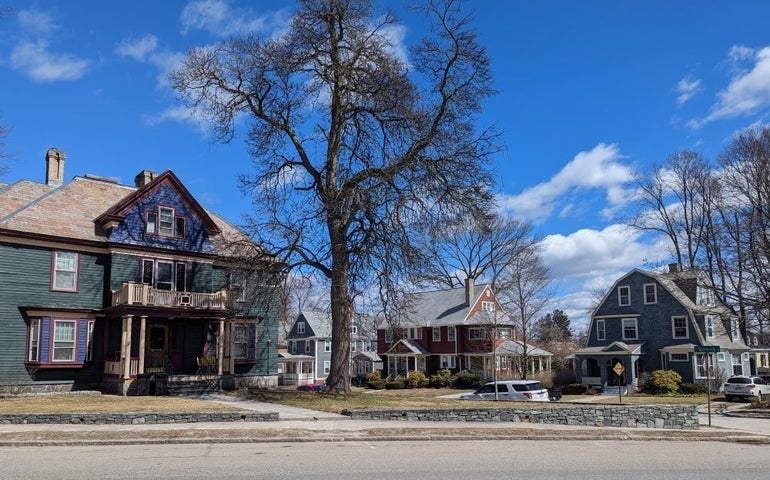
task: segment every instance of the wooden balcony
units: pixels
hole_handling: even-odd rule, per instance
[[[112,291],[112,306],[130,305],[156,306],[161,307],[224,310],[231,306],[230,293],[226,288],[213,293],[184,292],[154,289],[150,285],[131,283],[122,284],[121,290]]]

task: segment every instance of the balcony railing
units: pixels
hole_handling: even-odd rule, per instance
[[[180,308],[225,309],[233,302],[229,298],[233,296],[228,290],[223,289],[213,293],[183,292],[156,289],[147,284],[124,283],[120,290],[112,291],[112,306],[127,305],[138,305]]]

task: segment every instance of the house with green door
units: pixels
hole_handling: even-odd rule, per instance
[[[15,393],[93,389],[125,395],[140,394],[190,393],[246,386],[270,387],[277,384],[277,345],[280,269],[275,259],[267,255],[241,231],[199,203],[171,170],[159,174],[145,169],[135,177],[134,185],[123,185],[115,179],[93,175],[76,176],[64,182],[65,153],[51,148],[45,156],[45,183],[23,180],[0,187],[0,314],[0,393]]]

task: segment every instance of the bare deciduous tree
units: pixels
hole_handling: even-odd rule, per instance
[[[487,209],[491,196],[487,158],[495,152],[497,135],[490,129],[479,130],[475,123],[483,100],[493,93],[488,57],[457,1],[429,2],[420,10],[432,24],[431,35],[413,48],[408,66],[395,53],[390,34],[396,21],[393,13],[374,14],[371,0],[305,0],[300,5],[283,37],[263,39],[248,37],[190,51],[182,68],[171,74],[171,82],[185,103],[208,116],[220,141],[230,141],[244,122],[248,124],[247,139],[255,173],[241,177],[241,185],[254,204],[247,226],[261,244],[293,269],[311,268],[329,279],[332,326],[331,370],[327,379],[328,392],[349,392],[349,344],[354,295],[380,282],[387,287],[407,270],[416,252],[411,242],[411,228],[425,216],[439,216],[452,209],[474,215]]]

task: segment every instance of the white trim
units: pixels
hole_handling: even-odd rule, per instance
[[[675,315],[671,317],[671,325],[672,339],[685,339],[689,338],[689,323],[686,315]],[[684,321],[684,328],[685,332],[684,336],[676,334],[677,327],[676,322],[677,318]]]
[[[605,319],[598,319],[596,320],[596,324],[597,332],[596,330],[597,341],[605,341],[606,339],[606,324]],[[600,321],[601,323],[601,329],[600,326]],[[601,331],[601,335],[600,337],[600,333]]]
[[[637,318],[621,318],[621,336],[623,340],[638,340],[639,337],[638,320]],[[629,336],[626,336],[626,329],[625,325],[627,320],[629,321],[633,321],[635,335],[633,337]]]
[[[618,306],[627,306],[631,305],[631,289],[629,285],[619,285],[618,288]],[[623,296],[621,292],[623,290],[627,291],[627,301],[625,304],[622,300]]]
[[[643,293],[644,299],[643,297],[644,303],[645,305],[654,304],[658,303],[657,302],[657,284],[655,283],[646,283],[648,284],[643,284]],[[650,286],[653,288],[652,291],[653,297],[654,297],[652,301],[648,301],[647,296],[647,287],[651,287]]]

